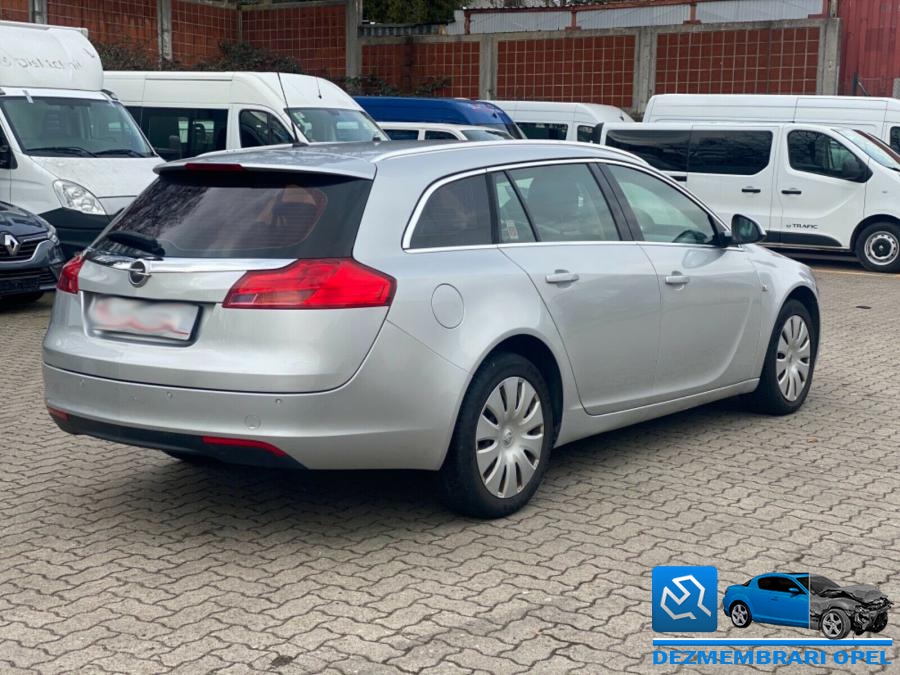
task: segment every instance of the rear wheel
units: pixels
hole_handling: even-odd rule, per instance
[[[815,325],[807,308],[797,300],[789,300],[783,307],[776,321],[769,343],[766,357],[757,389],[748,398],[751,406],[758,411],[775,415],[783,415],[793,413],[803,405],[812,382],[818,343]]]
[[[492,357],[482,365],[475,375],[463,401],[446,459],[438,475],[439,496],[448,507],[464,515],[482,518],[497,518],[511,514],[526,504],[537,489],[545,473],[552,446],[555,426],[548,388],[541,374],[531,362],[516,354],[501,353]]]
[[[741,601],[737,601],[732,606],[730,610],[730,617],[734,625],[738,628],[747,628],[752,622],[752,617],[749,609],[745,603]]]
[[[900,226],[889,222],[869,224],[859,235],[856,244],[856,255],[865,268],[877,272],[895,273],[900,272]]]

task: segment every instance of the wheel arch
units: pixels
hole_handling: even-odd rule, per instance
[[[858,224],[851,235],[850,246],[850,250],[855,253],[856,249],[856,245],[860,234],[865,228],[874,223],[881,222],[890,222],[900,227],[900,218],[886,214],[876,214],[867,217]]]
[[[730,615],[732,609],[736,603],[740,602],[746,606],[747,606],[749,613],[750,611],[751,618],[755,618],[754,615],[754,608],[748,597],[743,595],[739,595],[730,599],[728,606],[728,614]]]
[[[815,293],[807,286],[801,285],[794,288],[786,297],[783,304],[791,300],[796,300],[802,304],[809,312],[814,324],[815,334],[815,347],[817,352],[820,341],[821,331],[821,317],[818,299]]]

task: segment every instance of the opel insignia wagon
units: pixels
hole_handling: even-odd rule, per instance
[[[540,484],[554,447],[604,431],[739,394],[768,414],[791,414],[803,404],[812,383],[820,327],[816,285],[808,267],[751,244],[763,235],[755,222],[737,215],[730,228],[683,188],[629,153],[597,146],[534,141],[449,144],[364,143],[223,153],[161,166],[158,180],[63,271],[43,352],[46,402],[54,421],[67,432],[162,450],[176,458],[313,469],[414,469],[436,472],[439,493],[450,507],[476,517],[501,517],[525,505]]]

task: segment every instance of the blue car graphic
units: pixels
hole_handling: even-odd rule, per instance
[[[745,628],[755,621],[763,623],[809,628],[810,612],[809,573],[770,573],[757,576],[740,585],[732,585],[727,588],[723,598],[723,610],[737,628]]]

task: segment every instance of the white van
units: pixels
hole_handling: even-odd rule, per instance
[[[895,151],[900,152],[900,100],[891,98],[840,96],[756,95],[712,95],[667,94],[653,96],[649,101],[643,120],[648,123],[713,121],[772,122],[819,124],[831,126],[845,126],[872,134],[891,146]]]
[[[728,222],[736,212],[755,218],[767,231],[766,243],[781,247],[854,252],[867,269],[884,272],[900,272],[900,156],[873,135],[845,128],[800,124],[742,124],[738,123],[650,124],[606,124],[601,137],[604,144],[632,152],[686,186]]]
[[[309,143],[326,142],[388,140],[377,125],[347,93],[330,81],[317,77],[285,73],[140,71],[107,71],[104,83],[123,103],[133,115],[157,152],[166,160],[175,160],[213,151],[289,143],[298,140]]]
[[[633,122],[632,118],[622,110],[613,106],[588,103],[529,101],[499,101],[491,101],[506,112],[521,129],[528,139],[577,141],[582,142],[598,142],[602,125],[611,122]]]
[[[103,90],[103,72],[99,56],[80,29],[0,21],[0,199],[40,215],[55,227],[68,256],[89,244],[110,220],[156,178],[152,168],[161,162],[127,111]]]

